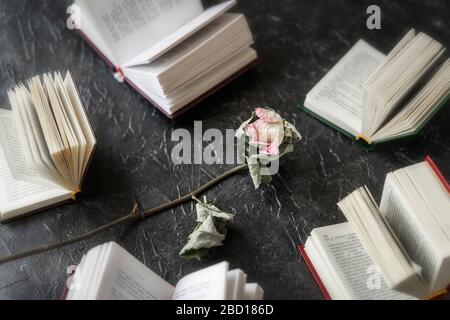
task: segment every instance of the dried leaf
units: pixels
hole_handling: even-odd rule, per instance
[[[227,230],[230,223],[233,219],[233,215],[222,211],[215,206],[207,202],[206,197],[203,202],[197,200],[196,208],[197,216],[197,225],[194,231],[189,235],[187,244],[181,250],[180,255],[189,258],[194,258],[200,260],[207,252],[210,248],[222,245],[222,241],[225,239]]]

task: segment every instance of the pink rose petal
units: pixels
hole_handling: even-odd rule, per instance
[[[282,119],[280,115],[273,111],[267,109],[261,108],[256,108],[255,112],[258,118],[259,118],[265,122],[268,123],[275,123],[282,122]]]
[[[284,126],[281,117],[276,113],[270,110],[262,108],[257,108],[255,112],[259,119],[248,125],[244,129],[245,133],[249,136],[252,144],[259,145],[259,152],[262,154],[275,155],[279,154],[279,147],[284,138]]]
[[[250,136],[251,143],[257,143],[258,141],[258,134],[257,129],[254,124],[249,124],[244,128],[244,132],[249,136]]]
[[[274,155],[278,155],[279,153],[279,145],[280,145],[279,141],[273,141],[267,148],[267,154]]]

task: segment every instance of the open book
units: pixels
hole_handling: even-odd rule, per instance
[[[389,288],[379,270],[365,250],[357,236],[356,236],[349,223],[342,223],[313,229],[305,244],[299,247],[300,252],[313,275],[325,298],[329,300],[405,300],[416,299],[413,297]]]
[[[96,140],[71,72],[68,70],[64,78],[60,72],[33,77],[24,84],[20,84],[8,91],[9,98],[12,110],[0,109],[0,221],[4,222],[75,198],[80,189],[96,147]]]
[[[127,82],[168,117],[173,118],[208,96],[254,64],[257,59],[257,54],[250,46],[253,42],[252,34],[243,15],[224,13],[236,4],[235,0],[221,2],[208,8],[204,8],[201,0],[168,0],[164,1],[148,0],[77,0],[73,3],[79,8],[81,18],[77,27],[82,35],[116,71],[115,75],[118,80]]]
[[[378,51],[363,40],[359,40],[356,44],[325,76],[307,95],[302,108],[303,110],[355,140],[371,145],[417,134],[426,123],[448,99],[450,95],[450,59],[445,59],[443,55],[445,50],[441,44],[427,35],[411,30],[394,48],[387,56]]]
[[[260,300],[264,297],[262,288],[257,283],[246,283],[246,274],[240,269],[229,270],[228,262],[223,262],[192,273],[180,279],[175,287],[168,283],[130,254],[124,249],[114,242],[110,242],[98,246],[88,251],[77,267],[74,274],[69,278],[65,298],[69,300],[195,300]]]
[[[368,254],[381,271],[388,286],[402,292],[421,298],[429,297],[444,291],[450,283],[450,188],[431,159],[427,158],[425,162],[403,168],[388,174],[386,178],[380,206],[378,206],[366,187],[359,188],[337,204],[342,211]]]

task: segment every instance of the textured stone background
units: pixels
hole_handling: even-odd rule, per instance
[[[338,133],[302,113],[296,106],[311,88],[360,37],[386,52],[411,26],[426,32],[450,47],[450,4],[447,0],[421,1],[376,1],[382,8],[382,31],[370,31],[365,28],[366,7],[374,1],[317,1],[307,0],[273,1],[241,1],[238,10],[245,13],[255,37],[257,49],[264,62],[255,69],[228,86],[176,122],[168,121],[140,96],[126,85],[117,83],[104,63],[78,35],[65,28],[67,1],[33,0],[0,0],[0,105],[7,106],[6,90],[18,81],[40,73],[71,65],[77,79],[95,129],[99,144],[95,159],[88,175],[81,200],[74,205],[63,206],[0,227],[0,256],[14,253],[37,245],[60,240],[79,234],[128,213],[136,195],[146,207],[156,206],[191,190],[227,169],[224,165],[173,165],[169,156],[174,143],[170,141],[171,132],[178,127],[193,130],[193,120],[203,120],[203,128],[235,128],[248,117],[254,107],[264,105],[276,108],[286,118],[294,122],[305,138],[293,153],[283,160],[281,170],[270,185],[255,192],[247,172],[234,176],[207,193],[208,197],[220,207],[236,214],[236,220],[223,247],[216,249],[202,262],[187,261],[179,257],[178,253],[196,222],[192,203],[160,214],[138,225],[127,225],[104,233],[90,240],[42,255],[0,266],[0,298],[57,299],[63,290],[66,266],[78,263],[89,248],[106,241],[115,240],[148,266],[171,283],[191,272],[222,260],[228,260],[232,267],[240,267],[248,273],[250,281],[260,282],[269,299],[321,299],[321,294],[298,254],[295,246],[305,241],[312,228],[344,221],[335,203],[361,184],[367,184],[379,200],[386,172],[421,161],[430,153],[450,178],[450,110],[446,107],[415,139],[393,143],[368,152],[354,145]]]

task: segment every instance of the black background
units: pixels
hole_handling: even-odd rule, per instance
[[[345,221],[335,203],[360,185],[367,184],[379,201],[385,176],[389,171],[421,161],[430,153],[448,177],[450,176],[449,109],[441,111],[415,139],[391,143],[368,153],[338,133],[301,112],[297,105],[314,85],[360,37],[386,53],[411,27],[426,32],[450,48],[450,4],[447,0],[421,1],[376,1],[382,11],[382,30],[369,31],[366,27],[366,7],[374,1],[310,1],[306,0],[276,1],[241,1],[236,11],[244,12],[255,37],[255,47],[264,60],[262,64],[223,89],[176,122],[169,121],[127,85],[118,83],[99,56],[74,32],[65,28],[67,1],[33,0],[0,0],[0,105],[7,107],[6,90],[19,81],[39,73],[71,66],[79,85],[99,142],[97,153],[88,175],[80,201],[0,226],[0,256],[80,234],[128,213],[136,196],[147,207],[156,206],[191,190],[227,169],[226,165],[173,165],[169,154],[175,144],[170,138],[174,129],[183,128],[193,131],[193,120],[203,120],[203,128],[236,129],[257,106],[271,106],[296,125],[304,138],[296,147],[295,152],[283,159],[281,169],[271,185],[255,191],[247,172],[234,176],[207,193],[209,199],[222,209],[237,215],[223,247],[212,250],[209,256],[201,262],[185,260],[177,255],[195,224],[195,210],[191,203],[160,214],[140,224],[118,227],[89,240],[49,253],[0,266],[0,298],[58,299],[63,289],[67,265],[77,264],[89,248],[106,241],[115,240],[167,281],[174,283],[184,275],[222,260],[228,260],[232,267],[239,267],[248,273],[249,281],[260,282],[268,299],[321,299],[321,294],[298,254],[296,246],[305,241],[312,228]]]

